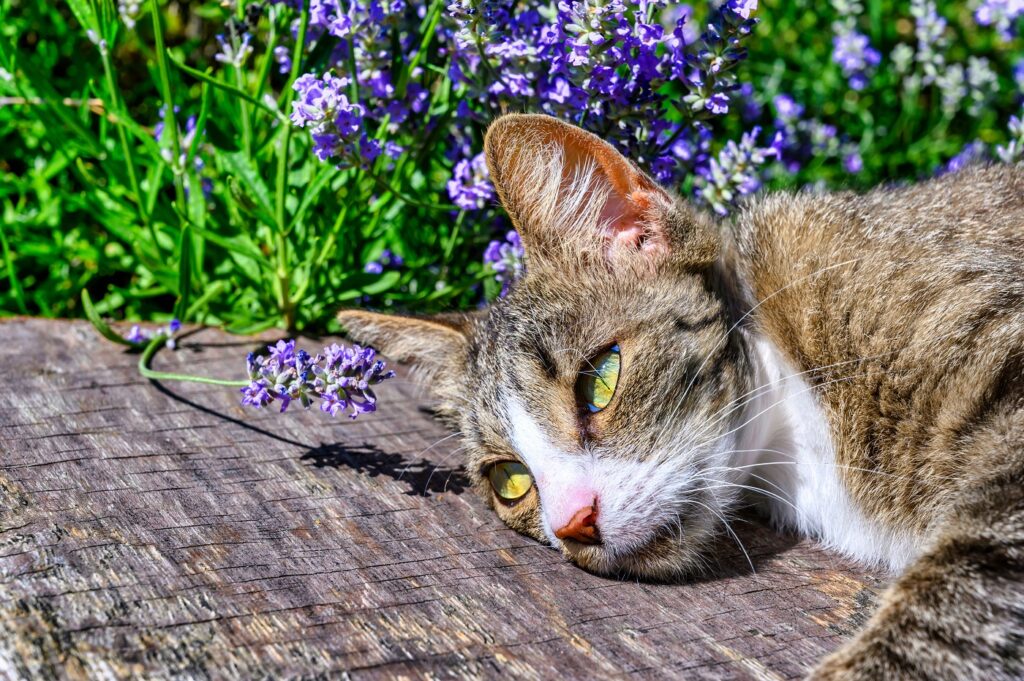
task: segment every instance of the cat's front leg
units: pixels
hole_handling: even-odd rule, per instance
[[[999,681],[1024,680],[1024,473],[1018,468],[974,486],[954,509],[934,546],[910,567],[886,593],[881,606],[857,637],[826,659],[808,676],[809,681],[970,680]]]

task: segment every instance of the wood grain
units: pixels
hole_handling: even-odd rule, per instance
[[[422,394],[401,376],[379,390],[381,410],[357,421],[333,420],[318,412],[256,412],[240,408],[236,389],[194,384],[151,383],[136,374],[135,356],[101,339],[85,323],[18,319],[0,324],[0,362],[4,399],[0,406],[0,674],[7,678],[262,678],[347,676],[351,678],[605,678],[798,679],[812,662],[847,638],[869,613],[883,582],[815,547],[747,521],[736,526],[756,569],[754,574],[734,542],[721,544],[717,578],[675,585],[615,581],[588,574],[565,562],[558,553],[510,531],[474,496],[459,465],[458,443],[424,412]],[[187,335],[177,351],[158,354],[156,368],[241,378],[244,355],[261,343],[204,329]]]

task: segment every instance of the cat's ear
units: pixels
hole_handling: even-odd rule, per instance
[[[514,114],[499,118],[490,126],[484,142],[489,172],[503,204],[524,241],[528,258],[542,258],[568,252],[597,254],[609,262],[656,263],[671,258],[698,266],[714,262],[720,248],[716,231],[693,211],[687,210],[654,181],[608,143],[593,134],[549,116]]]
[[[353,341],[373,347],[389,358],[399,362],[412,364],[414,368],[413,377],[429,389],[446,404],[457,401],[464,383],[466,368],[469,330],[472,323],[472,314],[447,314],[430,317],[414,317],[376,313],[355,309],[339,311],[337,318]]]

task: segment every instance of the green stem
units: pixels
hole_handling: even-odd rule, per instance
[[[285,327],[290,330],[295,326],[295,311],[290,292],[290,276],[288,268],[287,241],[284,234],[286,227],[285,210],[290,144],[294,128],[289,120],[285,125],[284,137],[278,150],[278,159],[275,189],[275,216],[278,227],[278,231],[275,237],[275,245],[279,291],[279,307],[284,317]],[[301,64],[309,18],[309,6],[304,4],[303,10],[292,58],[292,66],[287,85],[282,109],[287,112],[294,93],[293,84],[301,70]]]
[[[161,95],[164,101],[164,132],[168,135],[172,156],[169,163],[174,181],[176,202],[182,214],[186,213],[183,173],[180,168],[180,144],[176,121],[174,117],[174,107],[167,64],[167,56],[163,36],[160,11],[158,0],[150,0],[155,43],[155,50],[160,82]]]
[[[255,95],[256,100],[262,100],[266,86],[269,81],[269,75],[270,69],[274,61],[274,57],[273,53],[277,43],[277,6],[271,4],[269,18],[269,32],[266,44],[266,49],[263,61],[260,67],[257,88]]]
[[[239,101],[243,147],[248,158],[252,158],[252,135],[250,115],[248,106],[244,99]],[[241,67],[232,67],[236,86],[240,90],[244,91],[244,85],[242,71]]]
[[[243,387],[250,385],[248,381],[235,381],[198,376],[155,371],[149,368],[149,364],[159,349],[164,346],[168,337],[164,335],[158,335],[151,340],[140,357],[138,364],[139,371],[142,376],[151,380],[175,380],[233,387]]]
[[[279,306],[284,316],[285,326],[288,330],[293,329],[295,320],[295,311],[290,292],[290,274],[288,269],[287,252],[287,241],[280,230],[275,237],[275,249],[277,256],[277,267],[276,274],[279,286]]]
[[[157,244],[156,237],[153,227],[149,220],[136,172],[136,168],[132,151],[125,128],[120,122],[116,125],[130,185],[134,195],[140,220],[149,227],[154,244]],[[128,116],[121,105],[121,101],[114,77],[108,49],[102,48],[100,50],[107,88],[113,110],[117,112],[118,117]]]

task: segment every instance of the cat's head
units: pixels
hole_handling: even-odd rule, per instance
[[[511,115],[494,122],[484,143],[492,180],[525,245],[527,273],[507,294],[481,313],[412,318],[344,310],[339,319],[355,339],[372,344],[394,359],[411,361],[465,441],[468,471],[501,519],[512,528],[557,547],[580,566],[600,573],[672,578],[693,569],[733,495],[726,471],[741,411],[729,406],[749,388],[743,348],[730,332],[731,318],[715,275],[720,240],[713,222],[664,190],[598,137],[544,115]]]

